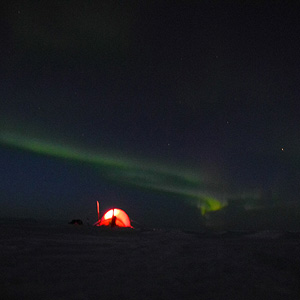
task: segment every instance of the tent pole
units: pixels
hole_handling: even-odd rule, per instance
[[[99,205],[99,201],[97,201],[97,208],[98,218],[98,222],[100,222],[100,214]]]

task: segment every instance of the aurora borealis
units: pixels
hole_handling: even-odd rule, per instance
[[[161,168],[155,168],[150,166],[145,163],[138,164],[124,159],[119,159],[100,154],[96,154],[89,152],[66,146],[58,145],[32,138],[25,138],[21,136],[3,132],[0,136],[0,142],[5,145],[15,147],[24,150],[30,151],[37,154],[56,157],[61,159],[83,163],[90,165],[98,170],[101,176],[112,181],[133,186],[155,192],[165,193],[178,196],[194,205],[201,210],[202,214],[206,212],[220,209],[224,205],[218,200],[213,198],[210,194],[218,192],[217,183],[210,187],[208,183],[205,183],[205,180],[179,171]]]
[[[234,219],[233,215],[249,210],[270,210],[300,204],[299,125],[299,43],[300,29],[297,12],[300,5],[261,2],[253,3],[230,3],[210,1],[169,3],[165,2],[138,1],[128,2],[102,1],[98,3],[75,1],[71,3],[54,0],[46,5],[32,1],[7,1],[2,8],[0,49],[2,64],[0,71],[0,162],[1,166],[0,193],[2,217],[20,216],[70,218],[94,218],[94,203],[98,200],[104,209],[118,204],[136,220],[143,219],[148,225],[155,221],[160,222],[157,226],[194,226],[212,215],[229,214],[228,220]]]

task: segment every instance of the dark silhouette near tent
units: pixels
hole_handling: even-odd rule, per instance
[[[116,226],[116,216],[113,216],[111,222],[111,226],[112,228]]]
[[[83,225],[83,224],[82,220],[78,219],[73,219],[73,220],[68,223],[68,224],[75,225]]]

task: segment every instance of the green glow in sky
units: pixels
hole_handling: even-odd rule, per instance
[[[213,187],[209,187],[205,180],[181,171],[161,166],[157,167],[153,167],[145,162],[141,163],[134,162],[123,158],[117,158],[99,153],[95,153],[60,144],[56,144],[7,132],[0,132],[0,143],[9,146],[29,151],[37,154],[50,156],[72,161],[89,164],[98,169],[102,177],[118,183],[133,186],[155,192],[168,194],[178,196],[200,209],[203,215],[207,212],[221,209],[224,205],[218,200],[211,196],[211,194]]]

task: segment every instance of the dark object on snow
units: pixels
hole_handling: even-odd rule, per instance
[[[82,220],[78,219],[73,219],[72,221],[67,224],[78,225],[83,225],[83,224]]]

